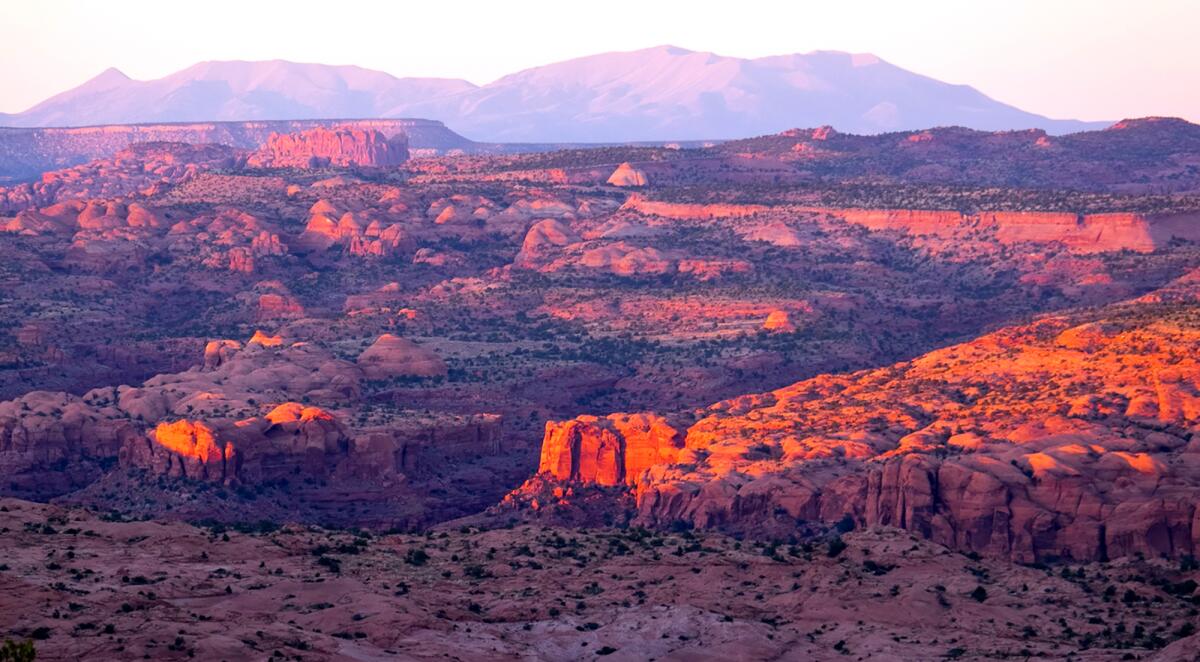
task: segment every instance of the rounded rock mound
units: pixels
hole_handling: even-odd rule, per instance
[[[431,377],[444,376],[448,373],[446,364],[436,353],[409,340],[390,334],[384,334],[360,355],[357,362],[366,377],[373,380],[390,379],[396,377]]]

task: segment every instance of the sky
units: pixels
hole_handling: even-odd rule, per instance
[[[200,61],[280,59],[329,64],[353,64],[397,75],[463,78],[481,84],[521,69],[605,51],[630,50],[665,44],[741,58],[823,50],[872,53],[896,65],[950,83],[969,84],[995,99],[1050,117],[1097,120],[1168,114],[1200,122],[1200,0],[831,0],[723,0],[654,0],[594,2],[534,0],[311,1],[305,0],[0,0],[0,22],[6,23],[0,43],[0,112],[18,112],[113,67],[136,79],[155,79]]]

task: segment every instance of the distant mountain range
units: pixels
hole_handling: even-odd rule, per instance
[[[480,87],[462,79],[400,78],[359,67],[293,63],[281,60],[204,62],[157,80],[137,81],[112,68],[80,86],[50,98],[21,113],[0,116],[0,125],[28,127],[199,121],[417,117],[439,120],[474,140],[505,142],[603,142],[731,139],[777,132],[791,127],[830,125],[845,132],[872,133],[954,125],[986,130],[1041,128],[1057,134],[1103,127],[1108,123],[1051,119],[998,102],[968,86],[948,84],[899,68],[871,55],[825,52],[744,59],[663,46],[636,51],[599,54],[525,70]]]

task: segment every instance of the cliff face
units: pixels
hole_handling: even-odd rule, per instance
[[[674,462],[683,446],[683,440],[679,430],[662,417],[652,414],[612,414],[605,418],[586,416],[563,422],[547,422],[538,471],[565,481],[579,481],[605,486],[634,485],[643,471],[654,465]]]
[[[768,210],[768,207],[759,205],[674,203],[650,200],[635,194],[628,199],[622,208],[648,215],[681,220],[702,220],[729,217],[749,216]]]
[[[1122,213],[1079,214],[1056,212],[982,212],[971,216],[952,211],[887,209],[820,209],[819,211],[877,231],[896,231],[916,236],[951,240],[967,232],[978,231],[988,233],[1002,244],[1031,243],[1060,243],[1073,253],[1084,254],[1125,250],[1149,252],[1162,247],[1174,239],[1200,241],[1200,213],[1153,215]]]
[[[281,337],[258,333],[247,343],[218,339],[207,344],[201,365],[180,373],[160,374],[137,387],[97,388],[80,397],[62,393],[33,392],[17,400],[0,403],[0,493],[51,498],[89,485],[115,464],[148,471],[151,475],[221,483],[249,485],[306,479],[335,481],[344,486],[394,486],[408,475],[438,469],[446,460],[495,455],[501,451],[501,419],[495,415],[409,415],[384,427],[364,423],[353,429],[344,422],[354,413],[336,406],[359,398],[360,383],[370,372],[308,343],[288,343]],[[425,360],[441,360],[426,349]]]
[[[1192,324],[1165,323],[1157,318],[1169,301],[1172,319],[1187,319],[1200,309],[1196,277],[1185,277],[1148,297],[1108,308],[1099,322],[1060,317],[1001,331],[894,366],[844,375],[825,375],[771,392],[721,402],[695,412],[696,422],[683,431],[650,414],[585,417],[547,425],[538,476],[508,498],[507,505],[535,504],[545,514],[588,500],[588,487],[616,488],[633,499],[625,514],[633,523],[664,528],[680,521],[699,527],[781,536],[805,521],[837,522],[846,517],[859,524],[900,527],[950,547],[1028,562],[1048,558],[1095,560],[1142,554],[1155,557],[1195,555],[1200,549],[1200,365],[1195,356],[1200,333]]]
[[[289,134],[271,133],[264,147],[250,157],[248,164],[257,167],[293,167],[362,166],[381,167],[398,165],[408,159],[407,137],[401,132],[389,139],[379,130],[348,127],[337,127],[329,129],[319,127],[302,132]]]

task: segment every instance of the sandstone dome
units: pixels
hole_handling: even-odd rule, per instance
[[[640,187],[647,186],[649,182],[646,174],[642,171],[633,167],[629,162],[625,162],[618,166],[607,180],[608,184],[621,187]]]
[[[358,357],[358,364],[367,378],[375,380],[397,377],[424,377],[445,376],[447,372],[446,364],[436,353],[409,340],[390,334],[383,334],[367,349]]]

